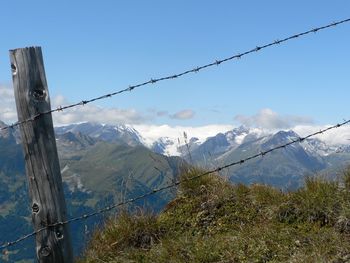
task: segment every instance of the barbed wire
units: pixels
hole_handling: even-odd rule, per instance
[[[0,250],[17,244],[45,230],[68,224],[74,222],[87,219],[91,217],[105,213],[110,211],[118,207],[123,206],[127,204],[133,203],[139,200],[144,199],[155,194],[177,186],[186,182],[194,180],[207,175],[219,172],[230,167],[243,164],[250,160],[255,159],[259,157],[263,157],[267,154],[275,151],[281,149],[285,148],[293,144],[297,143],[301,143],[308,139],[317,135],[320,135],[331,130],[338,128],[350,123],[350,119],[337,124],[310,134],[304,137],[298,137],[288,142],[258,153],[245,158],[208,171],[195,176],[183,179],[166,186],[154,189],[142,195],[105,207],[94,212],[75,217],[62,222],[58,222],[41,228],[33,232],[23,236],[14,241],[6,243],[0,246]]]
[[[314,28],[310,30],[299,33],[285,38],[280,40],[276,40],[267,44],[262,45],[241,53],[219,60],[188,70],[182,72],[177,74],[173,74],[166,76],[158,78],[152,78],[148,81],[143,82],[135,85],[131,85],[127,88],[121,90],[96,97],[91,99],[85,100],[80,101],[80,102],[64,106],[60,106],[55,109],[53,109],[39,113],[29,119],[23,120],[0,128],[0,131],[8,129],[13,128],[22,124],[33,121],[42,116],[50,113],[59,112],[79,106],[83,106],[90,103],[100,100],[109,98],[126,92],[130,92],[136,89],[150,84],[154,84],[162,81],[175,79],[192,73],[197,73],[202,70],[210,67],[222,65],[220,64],[236,59],[240,59],[245,56],[249,54],[261,51],[269,47],[278,45],[287,41],[301,37],[312,33],[316,33],[319,31],[345,23],[350,22],[350,18],[346,19],[331,23],[324,26]]]

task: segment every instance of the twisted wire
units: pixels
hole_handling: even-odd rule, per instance
[[[158,78],[151,78],[150,80],[134,85],[130,85],[129,87],[110,93],[86,100],[83,100],[79,102],[64,106],[60,106],[54,109],[53,109],[39,113],[32,117],[28,119],[22,120],[12,124],[0,128],[0,132],[2,130],[10,129],[28,122],[34,121],[43,115],[50,114],[56,112],[61,112],[65,110],[81,106],[100,100],[106,99],[126,92],[130,92],[138,88],[159,82],[178,78],[192,73],[196,73],[210,67],[218,66],[226,62],[236,59],[240,59],[245,56],[249,54],[258,52],[263,50],[269,47],[276,46],[290,40],[298,38],[309,34],[314,33],[349,22],[350,22],[350,18],[349,18],[318,27],[296,34],[292,35],[280,40],[275,40],[267,44],[262,45],[238,54],[222,59],[216,60],[213,62],[184,71],[180,73],[170,75]]]
[[[185,182],[191,181],[207,175],[219,172],[230,167],[243,164],[250,160],[265,156],[265,155],[280,149],[282,149],[296,143],[301,143],[310,138],[327,132],[334,129],[341,127],[350,123],[350,119],[337,124],[318,131],[310,134],[304,137],[299,137],[288,142],[277,146],[240,160],[227,164],[197,175],[177,181],[171,184],[155,189],[144,194],[109,206],[103,208],[90,213],[81,215],[64,221],[55,223],[41,228],[33,232],[23,236],[14,241],[8,242],[0,246],[0,249],[4,249],[11,246],[15,245],[43,231],[49,229],[54,229],[55,227],[65,225],[74,222],[84,220],[97,215],[105,213],[114,209],[121,206],[132,203],[168,189],[175,187]]]

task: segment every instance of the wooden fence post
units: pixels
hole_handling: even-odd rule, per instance
[[[32,218],[35,231],[59,222],[65,221],[67,217],[65,201],[56,144],[51,113],[43,115],[33,120],[19,125],[21,134],[24,151],[27,177],[29,184],[29,192],[31,200]],[[18,117],[19,121],[30,119],[39,113],[47,111],[51,109],[41,49],[40,47],[30,47],[10,50],[10,56],[14,90]],[[36,235],[36,251],[39,263],[73,263],[73,257],[69,226],[66,224],[53,227],[49,227]]]

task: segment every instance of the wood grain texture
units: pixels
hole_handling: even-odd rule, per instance
[[[20,129],[23,145],[25,158],[26,170],[32,207],[32,220],[34,225],[34,229],[38,230],[45,226],[66,220],[67,215],[57,150],[51,114],[45,114],[34,120],[20,125]],[[29,119],[41,112],[47,111],[51,108],[42,55],[41,47],[30,47],[20,49],[10,50],[10,56],[17,111],[19,121]],[[72,263],[73,261],[69,225],[63,225],[45,230],[36,235],[36,250],[39,263]]]

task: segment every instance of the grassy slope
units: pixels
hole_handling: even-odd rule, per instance
[[[63,166],[68,163],[70,173],[77,173],[81,174],[81,179],[84,186],[88,189],[103,193],[116,191],[116,187],[120,187],[121,181],[132,180],[136,181],[149,187],[157,186],[170,180],[174,179],[174,175],[180,166],[180,158],[168,157],[153,153],[148,149],[144,147],[132,147],[124,145],[110,144],[101,141],[91,148],[77,160],[71,160],[63,162]],[[158,182],[159,178],[162,178],[164,182]]]
[[[85,255],[79,262],[202,262],[350,262],[350,172],[348,172],[345,182],[345,188],[334,182],[328,182],[317,179],[308,179],[304,188],[292,193],[283,193],[268,186],[256,185],[249,187],[241,185],[231,185],[214,175],[205,177],[182,185],[177,196],[159,216],[145,214],[131,215],[122,212],[117,218],[107,222],[103,231],[96,231]],[[194,171],[184,176],[192,176],[198,172]]]

